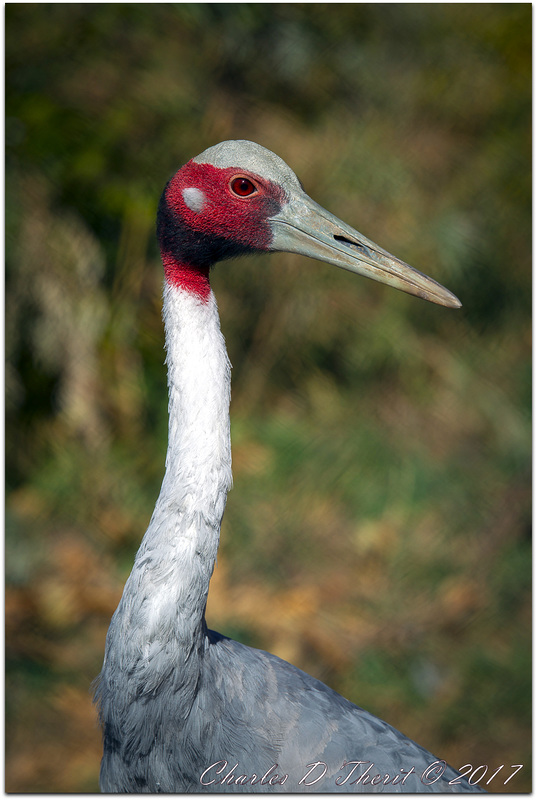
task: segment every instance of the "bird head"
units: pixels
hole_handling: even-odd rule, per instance
[[[258,144],[241,139],[221,143],[209,148],[183,166],[166,185],[160,202],[157,229],[167,280],[203,294],[208,291],[208,273],[211,266],[221,260],[246,253],[279,251],[297,253],[330,263],[443,306],[458,308],[461,302],[443,286],[386,251],[320,206],[305,193],[296,175],[281,158]]]

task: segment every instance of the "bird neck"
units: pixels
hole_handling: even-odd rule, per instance
[[[208,519],[220,525],[228,489],[231,485],[231,455],[229,410],[231,383],[231,368],[221,330],[215,297],[210,288],[204,297],[200,283],[200,291],[185,290],[182,286],[165,282],[163,310],[167,356],[169,399],[169,430],[165,477],[157,507],[171,496],[176,500],[180,496],[182,512]]]
[[[209,266],[194,266],[188,265],[179,260],[166,250],[162,250],[162,259],[165,277],[165,287],[176,287],[196,296],[203,301],[208,301],[211,291],[209,279]]]
[[[190,652],[205,629],[204,614],[209,585],[217,554],[220,528],[228,491],[232,484],[229,411],[231,368],[220,327],[216,303],[212,290],[204,299],[196,292],[165,281],[163,314],[165,323],[169,394],[169,433],[165,475],[152,518],[137,555],[124,593],[131,598],[127,606],[138,607],[137,613],[127,612],[130,624],[146,642],[172,639]]]

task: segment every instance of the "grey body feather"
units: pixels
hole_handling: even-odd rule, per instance
[[[102,790],[136,792],[250,792],[267,791],[298,792],[458,792],[479,791],[452,769],[392,727],[343,698],[327,686],[274,655],[247,647],[211,631],[203,631],[184,664],[178,644],[160,684],[147,689],[144,664],[132,665],[127,688],[120,696],[101,683],[99,690],[101,707],[105,720],[105,752],[102,768]],[[185,686],[184,674],[190,677],[190,686]]]

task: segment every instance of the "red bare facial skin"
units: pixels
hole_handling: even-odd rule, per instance
[[[209,164],[199,164],[190,160],[170,181],[166,194],[169,207],[186,222],[193,231],[232,240],[257,250],[268,250],[272,237],[267,218],[277,213],[285,200],[285,194],[280,187],[254,174],[238,168],[221,169]],[[206,199],[201,211],[194,211],[186,205],[182,192],[189,188],[194,188],[202,192]],[[255,188],[254,193],[245,196],[233,191],[233,187],[236,178],[246,178]]]
[[[284,190],[279,186],[251,172],[237,168],[221,169],[209,164],[199,164],[191,160],[175,174],[165,189],[159,209],[158,232],[166,280],[170,283],[194,293],[202,300],[207,300],[210,294],[209,269],[216,261],[250,252],[269,251],[272,239],[269,219],[276,214],[287,200]],[[185,199],[185,190],[194,190],[195,202]]]

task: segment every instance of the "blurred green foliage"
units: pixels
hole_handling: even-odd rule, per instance
[[[7,481],[6,516],[7,791],[95,791],[101,746],[88,686],[100,669],[106,629],[158,493],[166,449],[167,403],[160,304],[161,274],[154,234],[155,210],[164,182],[182,163],[224,138],[250,138],[277,152],[292,166],[313,198],[384,246],[448,286],[464,301],[460,313],[434,307],[324,265],[282,254],[222,264],[212,277],[234,371],[232,414],[235,486],[229,497],[219,558],[209,598],[208,622],[222,632],[290,659],[454,764],[489,765],[487,779],[500,764],[525,764],[510,784],[499,773],[489,791],[530,790],[530,586],[531,4],[115,4],[11,4],[6,6]]]

